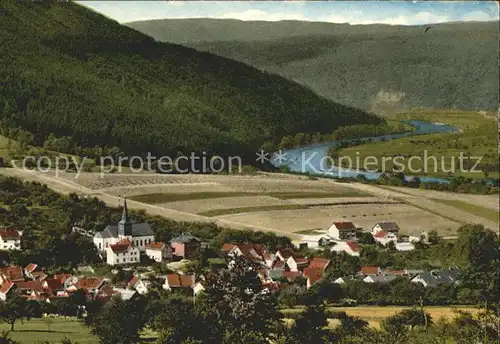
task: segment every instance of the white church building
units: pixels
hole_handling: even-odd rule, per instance
[[[148,223],[132,223],[129,218],[126,200],[125,199],[123,210],[122,217],[118,224],[119,225],[109,225],[102,231],[95,234],[93,240],[94,244],[101,253],[109,252],[108,248],[112,245],[115,245],[121,243],[125,240],[129,241],[133,247],[137,248],[141,252],[145,252],[148,245],[154,241],[154,233]]]

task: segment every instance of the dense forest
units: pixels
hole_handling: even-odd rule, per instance
[[[432,25],[431,29],[426,30],[426,26],[357,25],[292,21],[268,22],[199,18],[201,19],[155,20],[129,23],[128,25],[159,40],[181,44],[247,63],[263,70],[274,72],[308,86],[320,95],[341,103],[380,113],[418,107],[492,110],[497,108],[498,94],[498,68],[497,64],[498,48],[498,22],[451,23]]]
[[[121,25],[75,3],[17,3],[0,0],[3,15],[0,24],[1,57],[0,72],[0,121],[4,133],[21,128],[32,134],[32,143],[41,146],[52,133],[57,138],[71,136],[74,144],[83,147],[115,147],[130,155],[134,154],[173,155],[189,151],[206,151],[213,154],[255,157],[255,152],[264,142],[300,132],[329,132],[341,126],[359,123],[377,123],[381,120],[375,116],[354,108],[343,106],[318,96],[312,91],[288,80],[218,56],[173,44],[161,43],[130,28]]]

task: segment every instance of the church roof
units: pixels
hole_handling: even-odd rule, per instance
[[[134,223],[131,225],[132,229],[132,237],[149,236],[155,234],[148,223]],[[118,238],[118,225],[109,225],[102,231],[97,233],[94,237],[101,238],[112,238],[110,237]]]

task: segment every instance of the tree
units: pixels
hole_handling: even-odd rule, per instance
[[[428,234],[428,241],[431,245],[435,245],[439,244],[442,240],[442,238],[438,233],[436,230],[431,230]]]
[[[432,319],[430,315],[424,311],[420,310],[416,308],[406,309],[397,314],[401,319],[404,325],[409,326],[412,331],[415,326],[428,326],[432,324]]]
[[[114,297],[98,310],[91,322],[92,329],[92,333],[99,337],[101,344],[130,344],[139,342],[139,331],[143,328],[145,320],[143,315],[144,311],[144,305],[142,299],[130,300],[125,301],[118,297]]]
[[[19,342],[14,340],[10,338],[9,333],[8,331],[2,331],[0,334],[0,344],[18,344]]]
[[[327,317],[324,306],[325,305],[319,304],[308,305],[306,309],[296,320],[290,331],[292,342],[298,344],[317,344],[326,343],[326,338],[329,332],[329,331],[324,329],[328,324]]]
[[[0,302],[0,320],[10,325],[11,329],[9,330],[14,331],[15,322],[20,319],[24,318],[26,313],[25,312],[25,302],[18,294],[14,293],[10,295],[6,302]]]
[[[365,320],[363,320],[358,317],[347,315],[344,311],[336,318],[341,322],[337,330],[342,338],[346,336],[351,337],[359,334],[361,330],[367,328],[368,324]]]

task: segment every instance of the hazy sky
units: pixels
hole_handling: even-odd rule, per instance
[[[437,1],[366,1],[362,2],[348,1],[317,1],[313,2],[301,1],[116,1],[77,1],[120,22],[126,22],[139,20],[173,18],[197,18],[201,17],[218,18],[230,18],[244,20],[263,20],[267,21],[290,20],[324,21],[324,22],[362,24],[378,23],[408,25],[414,25],[455,21],[489,21],[498,19],[498,4],[494,1],[453,1],[449,2]]]

